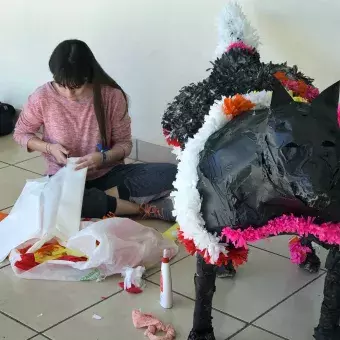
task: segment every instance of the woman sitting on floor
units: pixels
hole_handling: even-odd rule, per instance
[[[172,221],[172,201],[168,198],[176,173],[176,166],[171,164],[124,164],[124,159],[130,155],[132,147],[131,134],[131,122],[128,112],[128,100],[124,91],[100,66],[89,47],[84,42],[77,40],[68,40],[59,44],[52,54],[49,63],[50,70],[53,75],[53,80],[38,88],[29,98],[20,116],[15,129],[14,138],[18,143],[29,150],[43,153],[47,163],[47,175],[54,175],[66,162],[68,157],[79,157],[77,169],[88,168],[88,174],[83,202],[82,217],[101,218],[110,213],[118,216],[131,215],[138,215],[144,218],[157,218]],[[36,133],[43,127],[43,137],[39,138]]]

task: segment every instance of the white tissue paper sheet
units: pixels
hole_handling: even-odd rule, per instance
[[[29,251],[32,252],[38,249],[46,242],[55,237],[65,242],[79,231],[80,223],[82,202],[86,178],[87,169],[75,171],[75,164],[78,158],[69,158],[66,167],[62,168],[59,172],[52,177],[47,177],[35,180],[28,180],[21,194],[15,204],[8,217],[0,222],[0,263],[6,258],[12,249],[14,249],[23,243],[33,239],[40,239]]]

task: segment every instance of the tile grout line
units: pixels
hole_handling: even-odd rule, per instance
[[[281,339],[285,340],[289,340],[289,339],[282,336],[259,326],[254,325],[254,321],[255,322],[271,311],[290,298],[308,286],[326,274],[325,272],[324,272],[295,291],[285,298],[283,299],[256,318],[253,320],[249,322],[232,315],[231,315],[216,308],[212,307],[212,310],[216,311],[224,315],[236,320],[245,324],[245,326],[226,339],[227,340],[234,338],[235,336],[243,331],[250,326],[254,327],[273,335]],[[174,293],[195,302],[196,300],[186,295],[173,290],[173,294]],[[146,279],[146,281],[154,285],[158,286],[160,285],[148,279]]]
[[[11,265],[9,264],[11,263],[5,265],[1,267],[0,266],[0,270],[1,270]]]
[[[23,167],[19,166],[21,163],[26,162],[24,161],[22,162],[11,164],[4,163],[8,165],[7,166],[3,168],[0,168],[0,170],[6,168],[11,167],[9,166],[14,167],[21,170],[32,173],[39,176],[43,177],[46,175],[30,170]],[[138,160],[130,159],[133,161],[129,164],[133,164],[137,162],[138,162]],[[27,160],[27,161],[32,159],[40,157],[41,156],[39,156],[32,158]]]
[[[276,253],[272,251],[261,248],[253,245],[250,245],[248,246],[256,249],[261,250],[273,255],[277,255],[278,256],[286,259],[291,260],[290,257],[280,254]],[[327,270],[323,268],[320,267],[319,271],[321,271],[325,273],[326,271],[327,273]]]
[[[290,257],[280,254],[274,252],[266,249],[261,248],[257,246],[251,245],[248,246],[259,250],[261,250],[271,254],[276,255],[283,258],[290,260]]]
[[[43,157],[42,154],[43,156],[42,152],[40,155],[32,157],[33,158],[29,158],[25,160],[14,163],[14,165],[21,164],[19,163],[27,162],[27,161],[41,157]]]
[[[233,338],[238,334],[243,331],[250,326],[254,327],[261,330],[285,340],[290,340],[270,331],[260,327],[252,324],[269,312],[312,283],[321,277],[325,274],[325,269],[320,269],[324,272],[320,275],[306,284],[302,287],[291,294],[287,297],[252,321],[248,322],[245,321],[223,312],[215,308],[213,310],[244,323],[246,325],[240,330],[231,336],[227,338],[229,339]],[[38,336],[41,335],[48,339],[51,339],[42,333],[45,332],[68,320],[102,302],[100,301],[71,316],[61,321],[55,325],[41,332],[34,331],[38,333],[29,339],[33,339]],[[14,164],[10,164],[6,162],[1,162],[8,166],[12,166],[17,168],[23,170],[42,176],[44,175],[28,170],[19,166],[22,163],[41,156],[37,156],[16,163]],[[251,247],[261,250],[266,252],[286,259],[290,259],[289,257],[255,246],[251,245]],[[161,271],[159,270],[147,276],[146,281],[154,285],[158,286],[157,284],[149,280],[148,278],[159,273]],[[183,294],[182,294],[175,291],[173,292],[190,300],[195,301],[195,300]],[[137,160],[132,163],[138,162],[138,142],[136,139],[136,156]],[[171,264],[171,266],[189,257],[189,255],[185,256],[187,257],[182,258]],[[108,297],[108,299],[122,292],[122,291],[115,293]],[[21,323],[7,315],[6,316],[8,317],[21,324]],[[9,264],[1,268],[0,268],[1,269],[6,267],[10,265]],[[23,326],[31,328],[23,323]],[[2,210],[10,209],[12,207],[9,207]],[[0,311],[1,314],[5,314],[3,313]]]
[[[279,338],[285,340],[290,340],[280,335],[265,329],[259,326],[254,325],[254,321],[255,322],[287,300],[326,274],[322,272],[322,274],[312,280],[306,284],[295,291],[287,297],[276,304],[256,318],[250,322],[243,320],[215,308],[212,309],[224,315],[241,322],[245,324],[243,328],[236,332],[234,334],[227,338],[227,340],[234,338],[235,336],[243,331],[250,326],[254,327],[261,330],[278,337]],[[29,329],[37,333],[34,337],[29,338],[28,340],[33,339],[39,335],[41,335],[49,339],[44,333],[51,329],[56,327],[62,323],[67,321],[89,309],[123,292],[123,290],[119,291],[110,295],[107,299],[99,301],[72,315],[62,320],[50,327],[40,332],[37,331],[31,327],[12,317],[4,312],[0,311],[0,315],[1,314]],[[195,302],[195,299],[194,299],[176,291],[172,291],[176,294],[183,297]],[[157,283],[153,282],[146,278],[146,281],[156,286],[160,286]],[[184,259],[188,257],[189,255],[177,261],[173,264],[177,263]],[[157,273],[154,273],[149,276],[155,275]],[[7,267],[8,265],[4,266]]]
[[[252,324],[279,305],[284,302],[297,293],[326,274],[327,272],[326,270],[322,270],[323,272],[319,275],[304,285],[276,304],[257,317],[253,320],[249,322],[232,315],[222,311],[214,307],[212,309],[222,314],[242,322],[253,326],[256,327],[256,326]],[[159,286],[160,285],[150,280],[150,277],[160,272],[160,270],[157,271],[157,272],[150,275],[145,278],[146,281],[153,284],[157,286]],[[186,295],[173,290],[173,292],[192,301],[196,301],[196,300]],[[179,262],[190,256],[191,255],[189,255],[184,258],[175,262],[174,264]],[[276,255],[275,253],[272,254]]]
[[[247,324],[237,331],[230,336],[225,339],[225,340],[229,340],[233,338],[237,335],[239,334],[248,328],[250,325],[248,322]]]
[[[44,177],[44,175],[40,173],[35,172],[21,167],[16,165],[14,165],[12,166],[18,169],[33,173],[34,174]]]
[[[191,255],[186,255],[186,256],[182,258],[177,260],[177,261],[171,263],[170,261],[170,266],[174,265],[183,260],[189,257]],[[154,275],[158,274],[161,270],[162,269],[159,269],[153,273],[150,274],[145,277],[145,279],[147,279]]]
[[[4,163],[7,164],[6,169],[9,166],[11,166],[27,172],[28,172],[44,177],[42,176],[46,176],[44,174],[36,172],[37,171],[33,171],[20,166],[19,165],[24,162],[26,162],[25,161],[21,162],[13,164],[10,164]],[[129,164],[133,164],[137,162],[139,160],[130,159],[132,162]],[[27,160],[27,161],[33,159],[40,157],[41,156],[39,156],[32,158]],[[0,169],[2,169],[1,167]]]
[[[36,336],[40,333],[38,331],[31,327],[16,319],[5,312],[4,312],[0,310],[0,314],[1,314],[6,317],[26,328],[27,328],[32,331],[38,334],[34,335]]]
[[[67,321],[78,315],[95,306],[123,292],[125,290],[119,290],[119,291],[115,293],[108,296],[105,300],[101,300],[96,302],[89,306],[60,321],[46,329],[40,332],[36,330],[16,319],[8,315],[0,310],[0,313],[27,328],[37,333],[37,334],[32,337],[27,340],[29,340],[33,339],[39,335],[46,336],[48,340],[49,338],[44,333],[56,327],[62,323]],[[177,261],[173,263],[173,264],[177,263],[182,260],[189,256],[188,254],[185,258],[180,259]],[[3,267],[0,268],[0,270],[9,266],[11,265],[9,264],[8,264]],[[151,274],[149,275],[151,276],[157,274],[160,270],[155,273]],[[154,283],[146,279],[146,281],[150,282],[155,285],[158,285]],[[176,292],[178,295],[182,295],[180,294],[179,294]]]
[[[43,334],[37,334],[35,335],[34,336],[27,339],[28,340],[32,340],[37,339],[38,336],[42,336],[44,339],[49,340],[53,340],[47,336]]]
[[[249,324],[250,326],[250,323],[244,320],[237,317],[233,316],[218,309],[213,307],[212,310],[213,310],[231,318],[243,323],[246,325]],[[193,302],[197,301],[196,300],[177,291],[173,290],[173,294],[174,293],[185,298],[190,300]],[[146,280],[147,282],[157,286],[159,287],[159,284],[156,283],[147,279]]]
[[[121,289],[119,291],[110,295],[105,299],[98,301],[87,307],[81,310],[62,320],[58,322],[52,326],[48,327],[48,328],[43,330],[37,333],[39,334],[36,335],[41,335],[45,336],[45,334],[44,333],[50,330],[67,321],[84,312],[93,307],[98,305],[123,292],[125,290]]]
[[[282,336],[282,335],[277,334],[274,332],[270,331],[266,329],[252,324],[252,325],[250,326],[258,329],[262,331],[264,331],[270,334],[274,335],[279,338],[282,339],[287,340],[291,340],[287,338]]]
[[[14,165],[0,160],[0,162],[1,162],[7,165],[8,168],[8,166],[12,166]]]
[[[234,337],[246,330],[247,328],[252,327],[256,328],[264,332],[272,335],[279,339],[286,340],[291,340],[280,335],[266,329],[253,325],[249,324],[239,330],[226,339],[224,340],[230,340],[236,338]]]
[[[35,159],[39,157],[41,157],[41,155],[32,157],[22,160],[21,160],[12,164],[5,161],[1,160],[0,161],[1,162],[7,165],[8,166],[14,166],[21,163],[34,159]]]
[[[230,318],[238,321],[243,323],[244,325],[242,328],[227,338],[226,340],[232,339],[233,338],[240,333],[250,326],[259,329],[277,337],[284,340],[289,340],[289,339],[282,336],[266,329],[255,325],[252,323],[254,322],[259,318],[260,318],[264,315],[269,312],[280,304],[294,295],[298,292],[303,289],[316,280],[324,275],[324,273],[323,273],[316,278],[293,293],[285,299],[284,299],[274,306],[262,314],[257,318],[254,320],[250,322],[247,321],[234,316],[222,311],[214,307],[211,309],[222,314]],[[173,289],[173,293],[195,302],[196,300],[190,297],[178,292],[174,290]],[[156,286],[160,286],[158,284],[148,279],[146,279],[147,282],[152,284]]]
[[[260,315],[250,322],[250,323],[252,326],[256,326],[254,323],[270,312],[277,307],[295,295],[322,277],[326,275],[326,273],[324,272],[301,287],[283,299],[279,302],[274,305],[266,311]]]

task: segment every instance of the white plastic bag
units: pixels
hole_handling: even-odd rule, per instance
[[[86,178],[86,170],[74,171],[76,159],[69,159],[66,167],[60,170],[55,176],[27,182],[25,187],[9,216],[0,223],[0,263],[10,253],[10,262],[13,270],[17,276],[28,279],[37,279],[71,281],[99,280],[113,274],[122,273],[133,273],[125,280],[129,284],[140,276],[140,272],[134,272],[126,269],[142,265],[147,266],[153,265],[160,261],[163,249],[169,249],[173,257],[179,249],[174,242],[164,239],[158,231],[143,226],[129,219],[114,218],[92,222],[80,222],[82,201]],[[66,248],[79,251],[87,257],[87,261],[75,262],[60,260],[50,260],[37,265],[27,271],[17,268],[16,262],[22,260],[19,250],[30,246],[26,253],[33,253],[50,240],[54,240]]]
[[[63,241],[67,241],[72,236],[79,231],[82,202],[85,184],[87,170],[85,169],[78,171],[74,171],[76,158],[69,158],[66,167],[62,168],[57,174],[50,178],[47,177],[27,182],[21,194],[7,218],[0,222],[0,263],[7,257],[11,250],[17,247],[24,242],[33,239],[38,239],[38,242],[32,247],[31,251],[38,249],[46,242],[55,237]]]
[[[55,260],[45,262],[27,271],[22,271],[15,266],[15,262],[20,259],[20,255],[17,250],[13,250],[10,255],[10,261],[12,268],[17,276],[28,279],[62,280],[65,281],[79,281],[100,280],[110,275],[126,272],[126,267],[151,266],[161,261],[163,249],[169,249],[172,257],[176,255],[178,251],[177,245],[173,242],[163,238],[159,232],[151,228],[146,227],[132,220],[124,218],[111,218],[89,224],[88,222],[82,222],[86,227],[69,239],[65,246],[70,249],[78,250],[89,258],[86,262],[75,262]]]

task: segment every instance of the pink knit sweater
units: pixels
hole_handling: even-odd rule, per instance
[[[94,110],[93,99],[92,95],[80,101],[72,101],[60,95],[54,88],[51,83],[47,83],[36,90],[29,98],[21,113],[16,126],[14,134],[15,141],[27,148],[27,144],[30,139],[34,137],[41,127],[43,128],[43,140],[50,143],[58,143],[65,147],[70,153],[70,157],[80,157],[97,151],[96,147],[100,140],[100,133]],[[106,86],[102,88],[102,96],[106,117],[106,130],[110,147],[118,145],[124,149],[126,158],[130,153],[132,148],[131,135],[131,124],[130,117],[125,114],[126,105],[124,97],[120,91],[111,87]],[[55,174],[60,168],[52,156],[45,154],[44,156],[47,162],[47,169],[46,174],[51,175]],[[88,179],[94,179],[102,176],[110,170],[106,168],[92,172]]]

